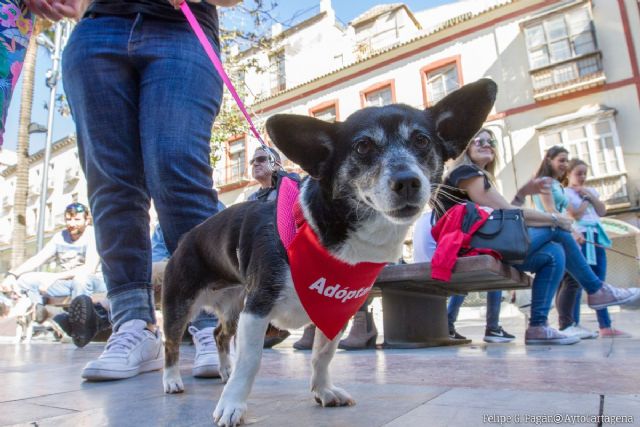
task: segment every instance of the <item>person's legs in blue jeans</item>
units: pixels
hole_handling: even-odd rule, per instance
[[[455,323],[457,319],[459,312],[460,308],[465,300],[465,295],[452,295],[449,299],[447,308],[448,326],[450,335],[455,331]]]
[[[542,237],[535,232],[532,233],[530,228],[531,245],[536,250],[528,252],[529,254],[522,264],[513,266],[518,270],[530,272],[535,274],[531,289],[531,314],[529,322],[529,326],[533,327],[538,326],[546,326],[553,296],[564,273],[565,265],[565,255],[563,249],[559,244],[552,242],[541,242],[537,240]]]
[[[595,248],[596,260],[596,264],[590,265],[592,270],[600,280],[604,281],[606,279],[607,263],[606,251],[603,247],[597,246]],[[610,328],[612,324],[611,318],[607,308],[596,310],[596,314],[598,322],[600,328]],[[573,315],[576,324],[580,324],[580,308],[582,292],[578,292],[575,298],[574,312]],[[582,246],[582,252],[586,258],[586,242]],[[595,243],[598,243],[597,236]]]
[[[139,319],[149,324],[156,324],[152,287],[150,283],[151,266],[149,228],[150,197],[146,186],[139,127],[139,93],[140,75],[129,55],[129,38],[134,22],[132,18],[106,17],[86,18],[80,21],[71,36],[62,61],[65,88],[76,125],[80,160],[88,183],[88,194],[95,226],[97,248],[100,254],[111,307],[111,319],[114,331],[130,320]]]
[[[502,291],[492,291],[487,293],[487,302],[486,321],[486,325],[487,329],[493,330],[497,330],[499,326],[499,318],[502,300]]]
[[[145,30],[155,34],[163,33],[162,37],[149,38],[137,54],[145,65],[140,68],[140,109],[149,113],[140,116],[140,131],[146,183],[157,210],[165,242],[170,253],[174,252],[181,236],[216,213],[218,201],[213,185],[209,141],[214,119],[218,113],[222,96],[222,81],[194,36],[184,37],[186,23],[170,24],[164,21],[147,19],[143,24],[149,27]],[[199,329],[216,326],[217,320],[214,316],[203,311],[193,320],[192,325]],[[169,57],[164,52],[174,52]]]

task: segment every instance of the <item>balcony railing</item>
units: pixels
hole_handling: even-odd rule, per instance
[[[216,169],[214,176],[214,184],[219,187],[235,184],[245,183],[251,181],[245,169],[244,164],[233,164],[227,166],[224,168]]]
[[[600,195],[600,198],[608,208],[624,207],[630,205],[630,200],[627,185],[627,173],[618,173],[600,177],[594,177],[587,180],[586,185],[592,187],[597,190]]]
[[[3,209],[7,210],[14,206],[14,196],[4,196],[2,199],[2,203]]]
[[[563,94],[572,92],[603,84],[606,79],[603,71],[601,55],[600,51],[596,51],[591,53],[586,54],[539,68],[530,71],[534,90],[534,98],[537,100],[552,98]]]

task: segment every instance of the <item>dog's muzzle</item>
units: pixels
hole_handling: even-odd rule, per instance
[[[422,203],[420,203],[421,195],[422,183],[419,176],[413,171],[404,170],[396,172],[389,178],[388,185],[395,199],[394,205],[398,208],[387,212],[388,215],[398,218],[409,218],[414,216],[420,212]]]

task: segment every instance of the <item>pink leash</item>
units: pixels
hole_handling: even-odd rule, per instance
[[[225,71],[219,58],[215,52],[211,44],[204,33],[199,23],[191,11],[186,0],[179,6],[199,40],[221,78],[234,99],[249,125],[252,132],[263,148],[267,148],[265,143],[254,125],[252,120],[230,79]],[[267,149],[265,151],[272,157],[271,152]]]

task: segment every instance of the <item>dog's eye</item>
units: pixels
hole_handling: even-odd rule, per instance
[[[418,148],[425,148],[430,142],[429,138],[424,134],[422,133],[416,133],[413,137],[413,145]]]
[[[359,140],[354,144],[354,148],[357,153],[361,155],[365,155],[369,153],[374,147],[374,145],[373,141],[369,138],[363,138]]]

